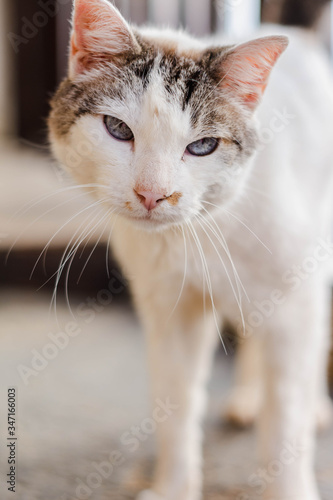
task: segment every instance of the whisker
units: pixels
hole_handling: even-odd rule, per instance
[[[103,212],[103,209],[99,208],[100,207],[95,207],[93,214],[88,214],[88,215],[85,219],[80,225],[68,243],[63,253],[60,263],[61,267],[65,258],[67,251],[71,244],[73,240],[82,227],[86,222],[89,218],[91,218],[94,213],[96,213],[96,208],[97,208],[98,213],[93,218],[93,222],[99,215],[99,214]],[[60,267],[58,267],[57,271],[50,276],[41,286],[38,290],[39,290],[45,286],[51,279],[56,276],[59,272]],[[82,235],[87,229],[85,227],[81,232],[79,237],[76,240],[72,246],[70,252],[71,252]],[[92,221],[91,221],[87,224],[91,225]],[[68,252],[69,257],[70,259],[70,256]]]
[[[202,264],[203,273],[204,273],[207,285],[211,303],[214,320],[220,339],[226,354],[228,354],[221,334],[220,329],[217,318],[217,312],[214,301],[211,281],[209,273],[209,269],[205,257],[200,240],[194,227],[191,221],[188,220],[187,223],[190,231],[193,237],[197,247],[198,251]]]
[[[87,236],[86,233],[82,239],[82,231],[81,233],[81,238],[78,244],[74,243],[70,252],[71,252],[73,248],[72,256],[69,261],[66,273],[65,282],[65,292],[66,302],[70,312],[73,318],[75,318],[70,305],[69,298],[69,293],[68,289],[69,279],[70,270],[73,262],[82,242]],[[93,230],[84,247],[85,249],[87,244],[95,233],[103,221],[107,217],[109,213],[112,209],[108,209],[110,210],[102,217],[102,219],[97,222],[97,226],[92,227]],[[78,284],[81,277],[86,266],[98,244],[104,232],[106,225],[105,225],[102,232],[89,256],[88,260],[85,265],[78,278],[77,283]],[[99,210],[97,216],[93,218],[99,217],[101,211],[103,214],[103,210]],[[88,226],[91,226],[95,221],[91,221]],[[81,258],[82,252],[79,258]]]
[[[187,250],[186,238],[184,230],[185,229],[181,226],[177,226],[181,228],[184,244],[184,270],[182,283],[180,291],[176,302],[167,320],[168,321],[169,321],[177,307],[180,301],[185,285],[187,269],[187,259],[188,261]]]
[[[79,195],[58,204],[45,212],[36,218],[25,227],[19,234],[16,238],[6,254],[5,263],[7,264],[10,254],[17,243],[25,232],[39,220],[49,213],[56,209],[69,203],[87,194],[94,192],[94,190],[84,193],[80,193]],[[28,210],[32,208],[40,202],[38,202],[33,204],[28,208],[21,213],[20,214],[20,209],[16,214],[24,215]],[[13,221],[16,215],[13,215],[9,220],[9,222]],[[43,197],[42,201],[48,197]]]
[[[240,290],[238,286],[237,287],[238,294],[237,294],[231,279],[229,273],[223,260],[215,244],[210,236],[199,219],[197,217],[197,221],[200,226],[206,235],[213,247],[223,267],[230,285],[236,301],[241,317],[242,323],[245,327],[245,324],[242,307],[241,300],[241,295]],[[203,218],[202,217],[202,221],[206,223],[205,219]],[[226,250],[225,249],[222,243],[220,242],[221,243],[224,250]],[[206,227],[208,227],[209,228],[210,227],[206,225]],[[237,285],[237,281],[236,279],[236,283]]]
[[[265,198],[270,199],[270,195],[268,193],[257,189],[248,184],[247,183],[246,188],[245,186],[246,191],[251,191],[255,193],[256,194],[258,194]]]
[[[13,214],[9,220],[11,221],[19,215],[23,215],[29,210],[40,203],[52,197],[67,191],[80,189],[87,188],[102,188],[107,189],[109,188],[105,185],[93,183],[88,184],[82,184],[71,186],[67,186],[63,188],[60,188],[47,195],[44,195],[25,204],[18,210]]]
[[[103,210],[97,206],[92,214],[88,214],[88,216],[81,223],[68,243],[65,249],[61,258],[60,263],[56,272],[52,274],[52,276],[47,279],[39,289],[45,286],[49,281],[53,279],[53,277],[58,276],[55,284],[54,289],[50,303],[49,311],[51,312],[53,301],[54,303],[55,294],[57,293],[57,289],[62,269],[60,271],[60,268],[66,257],[67,251],[71,245],[70,253],[75,248],[76,250],[76,245],[82,235],[88,228],[81,229],[89,218],[93,218],[93,221],[96,219]],[[80,235],[72,245],[71,244],[75,237],[80,231]],[[96,210],[99,212],[93,217],[93,214],[96,214]],[[55,302],[55,314],[56,312],[56,300]],[[91,225],[92,221],[87,224]],[[57,319],[57,313],[56,316]]]
[[[256,238],[258,242],[260,242],[263,247],[272,255],[272,252],[263,242],[254,232],[251,228],[234,214],[227,210],[228,209],[223,208],[223,209],[225,212],[236,220],[244,227]]]
[[[92,256],[104,233],[106,228],[109,223],[108,217],[116,210],[114,209],[109,209],[109,210],[104,216],[99,223],[99,224],[103,222],[106,218],[107,219],[102,231],[98,239],[90,253],[80,274],[78,278],[77,283],[78,284],[87,265]],[[88,241],[90,241],[90,240],[94,233],[93,232]]]
[[[66,255],[67,250],[71,244],[75,237],[83,226],[84,226],[89,218],[92,217],[93,214],[96,213],[96,209],[99,210],[100,210],[98,206],[97,205],[91,214],[89,212],[88,214],[80,224],[73,234],[66,246],[64,253],[63,251],[62,259],[65,253]],[[47,247],[44,253],[43,260],[44,270],[46,266],[46,258],[49,247],[48,249]]]
[[[50,281],[54,276],[57,276],[53,294],[51,301],[50,308],[54,304],[56,308],[56,297],[58,285],[62,274],[63,270],[67,263],[76,252],[82,242],[92,231],[96,230],[96,227],[94,226],[88,231],[89,227],[94,224],[96,218],[98,218],[100,214],[104,212],[104,208],[101,208],[93,218],[88,224],[88,229],[84,228],[80,235],[76,240],[67,254],[66,253],[70,243],[68,244],[64,253],[57,271],[46,281]],[[102,199],[100,203],[101,205]]]
[[[34,266],[29,279],[31,279],[36,268],[38,264],[44,253],[54,239],[61,231],[64,227],[77,217],[86,211],[100,204],[106,200],[98,200],[84,208],[68,219],[54,234],[49,240],[42,250]]]
[[[81,194],[57,205],[46,212],[45,212],[40,216],[36,219],[23,230],[25,231],[34,223],[46,215],[50,212],[75,200],[85,195],[86,193],[81,193]],[[46,256],[48,249],[47,247],[46,250],[44,253],[43,260],[43,265],[45,271],[46,263]],[[87,193],[92,193],[94,191],[90,191]]]
[[[81,243],[89,233],[89,232],[94,230],[95,228],[94,222],[100,215],[105,210],[100,208],[93,218],[93,220],[90,220],[87,227],[83,229],[78,237],[71,247],[71,248],[66,255],[66,250],[64,253],[57,271],[53,275],[50,279],[56,275],[56,280],[52,296],[50,303],[50,312],[53,305],[57,321],[58,323],[57,310],[57,293],[60,280],[63,271],[68,262],[70,266],[79,248]],[[68,294],[68,282],[65,282],[65,292],[68,308],[74,320],[75,318],[70,306]],[[89,230],[89,229],[93,224],[93,227]]]
[[[44,151],[49,151],[49,149],[50,149],[48,145],[39,144],[29,140],[21,138],[19,138],[19,143],[22,144],[27,145],[31,148],[32,148]]]
[[[228,210],[223,207],[220,206],[220,207],[210,202],[209,202],[202,200],[202,203],[204,203],[212,206],[221,210],[221,209],[230,216],[234,218],[236,220],[248,230],[261,244],[271,255],[273,253],[254,232],[251,228],[234,214],[232,213]]]
[[[220,243],[227,255],[233,271],[235,276],[236,284],[237,288],[240,294],[239,288],[239,284],[249,303],[250,300],[243,284],[240,278],[234,263],[226,240],[220,227],[217,223],[213,216],[205,207],[201,206],[201,207],[210,218],[216,229],[216,231],[211,224],[207,219],[203,217],[203,219],[209,226],[211,230],[217,239]]]
[[[115,224],[117,220],[118,216],[118,214],[115,214],[114,220],[110,229],[109,235],[106,248],[106,265],[107,275],[109,279],[110,279],[109,258],[109,254],[110,248],[111,238]]]

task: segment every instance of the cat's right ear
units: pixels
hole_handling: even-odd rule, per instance
[[[116,59],[123,54],[129,51],[139,52],[139,46],[130,27],[118,10],[108,0],[74,0],[70,54],[69,76],[73,77],[90,69],[105,60],[111,61]]]
[[[269,76],[276,62],[288,45],[288,38],[284,36],[267,36],[262,38],[257,39],[232,47],[227,50],[223,49],[222,56],[217,49],[212,53],[215,58],[212,67],[218,79],[218,85],[226,94],[235,99],[247,110],[254,111],[259,103],[268,83]]]

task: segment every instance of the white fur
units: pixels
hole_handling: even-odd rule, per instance
[[[106,187],[99,192],[118,213],[112,239],[113,250],[131,280],[133,296],[146,331],[154,397],[170,399],[180,407],[158,430],[158,461],[152,492],[144,492],[139,499],[199,500],[201,488],[201,438],[200,423],[204,409],[204,388],[221,321],[226,318],[239,325],[245,342],[253,335],[260,335],[264,346],[263,406],[259,426],[261,458],[264,467],[278,459],[286,446],[299,447],[298,457],[288,462],[279,476],[264,489],[264,498],[278,500],[319,500],[313,473],[315,411],[318,403],[321,374],[325,364],[329,327],[329,298],[326,287],[327,259],[319,262],[318,269],[297,282],[290,270],[315,254],[323,257],[324,250],[318,251],[319,238],[327,238],[330,232],[333,171],[332,166],[333,88],[327,62],[311,34],[286,29],[291,41],[290,46],[277,65],[257,115],[259,131],[265,128],[271,132],[272,141],[261,145],[252,168],[236,166],[228,173],[214,155],[199,159],[183,153],[188,144],[198,139],[191,128],[189,116],[167,100],[161,88],[157,72],[141,103],[132,98],[125,106],[105,100],[100,112],[120,117],[130,126],[136,138],[135,150],[130,144],[117,142],[106,132],[101,117],[83,116],[73,128],[67,142],[56,141],[54,149],[58,157],[66,163],[66,153],[85,139],[90,128],[98,132],[99,144],[84,156],[79,169],[71,169],[76,179],[96,182]],[[148,215],[132,190],[138,183],[150,190],[164,189],[183,194],[176,206],[165,201]],[[214,209],[206,203],[206,221],[196,219],[205,189],[215,181],[220,187],[210,200],[221,207]],[[258,303],[267,305],[268,300],[273,306],[273,311],[256,327],[251,326]],[[237,383],[240,392],[250,384],[251,368],[240,373]],[[186,223],[181,228],[169,223],[192,222],[196,235]],[[228,203],[239,193],[234,204]],[[221,231],[226,244],[221,244]]]

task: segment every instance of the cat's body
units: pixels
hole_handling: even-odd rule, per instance
[[[209,72],[216,63],[216,50],[205,45],[182,34],[144,29],[136,40],[122,19],[101,0],[77,0],[70,77],[54,99],[50,125],[54,151],[80,182],[98,184],[98,196],[117,211],[112,237],[113,249],[130,280],[133,295],[146,332],[154,398],[170,400],[174,408],[168,420],[159,425],[157,431],[159,453],[154,488],[139,497],[145,500],[198,500],[201,489],[200,460],[201,435],[200,422],[204,408],[204,388],[215,346],[219,340],[218,330],[226,319],[238,327],[245,364],[238,369],[237,389],[229,412],[241,421],[252,420],[261,407],[259,423],[261,458],[265,467],[283,456],[283,470],[259,491],[263,498],[271,500],[319,500],[312,469],[316,409],[322,397],[323,375],[326,364],[329,323],[327,268],[333,249],[329,242],[333,180],[331,131],[333,127],[333,89],[327,62],[311,33],[290,29],[290,46],[279,62],[254,119],[252,113],[266,84],[267,64],[271,67],[286,45],[285,39],[276,37],[242,46],[238,52],[220,49],[224,71],[216,81]],[[116,71],[109,62],[110,91],[106,74],[93,67],[87,47],[98,46],[98,38],[84,38],[83,25],[98,23],[97,7],[110,16],[117,38],[110,37],[110,48],[104,49],[117,60]],[[82,156],[82,168],[73,167],[68,159],[70,151],[86,139],[87,133],[97,132],[100,143]],[[112,140],[107,134],[99,115],[113,115],[125,122],[126,141],[115,140],[119,129],[111,129]],[[222,137],[215,153],[213,141],[197,144],[207,129],[213,137]],[[119,45],[138,53],[119,63]],[[123,67],[127,72],[123,76],[131,90],[112,88],[112,83],[121,79]],[[256,343],[258,339],[265,352],[260,369]],[[200,147],[213,147],[202,160]],[[250,74],[260,68],[260,79]],[[229,92],[238,92],[236,102],[232,94],[229,101]],[[249,355],[257,356],[252,367]],[[242,415],[242,393],[246,404]],[[217,93],[221,84],[223,97]],[[297,450],[293,457],[290,447]]]

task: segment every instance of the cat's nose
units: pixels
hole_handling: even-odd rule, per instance
[[[134,191],[142,204],[146,207],[148,211],[149,211],[155,208],[159,203],[160,202],[167,198],[167,196],[163,194],[159,193],[154,193],[149,191],[139,190],[134,189]]]

